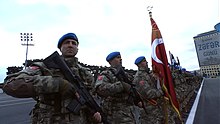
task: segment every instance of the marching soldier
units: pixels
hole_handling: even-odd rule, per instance
[[[141,119],[141,123],[144,124],[163,124],[164,122],[164,117],[161,102],[162,104],[163,92],[164,91],[162,91],[159,83],[157,83],[156,76],[148,73],[148,65],[146,60],[144,56],[139,56],[135,61],[136,66],[137,64],[138,70],[135,75],[133,83],[136,84],[136,87],[140,94],[144,102],[143,109],[141,109],[140,117]]]
[[[83,124],[92,123],[87,121],[90,118],[94,119],[97,123],[101,121],[101,116],[99,112],[91,112],[87,106],[81,107],[80,113],[74,113],[68,110],[67,107],[70,101],[79,99],[81,96],[75,89],[72,83],[75,82],[70,82],[65,78],[63,73],[60,69],[54,68],[47,68],[43,62],[35,63],[26,69],[17,73],[9,75],[5,78],[5,82],[3,89],[5,93],[12,96],[22,98],[26,98],[31,97],[37,102],[33,109],[31,114],[32,124],[78,124],[82,123]],[[78,60],[75,56],[78,52],[78,44],[79,44],[77,36],[73,33],[67,33],[60,38],[58,42],[58,47],[60,50],[65,61],[68,66],[77,76],[81,78],[86,87],[91,87],[94,80],[92,75],[87,68],[82,67],[78,64]],[[85,112],[89,113],[89,117],[88,117],[83,116]]]
[[[122,61],[121,57],[120,52],[112,52],[106,57],[106,61],[110,63],[110,68],[104,71],[99,75],[95,85],[97,94],[103,99],[103,103],[102,104],[103,110],[107,115],[107,120],[112,124],[135,124],[135,120],[133,114],[131,110],[132,110],[134,104],[129,102],[128,103],[129,94],[131,86],[118,78],[118,68],[122,66]]]

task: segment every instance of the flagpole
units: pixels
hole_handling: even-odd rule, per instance
[[[152,44],[151,42],[152,52],[151,56],[152,58],[152,69],[153,73],[157,73],[159,77],[161,85],[165,95],[164,96],[164,103],[163,105],[165,117],[165,123],[168,124],[168,119],[169,121],[168,114],[171,113],[167,111],[170,109],[174,109],[177,113],[182,124],[182,118],[179,109],[179,103],[176,97],[176,95],[173,83],[171,72],[170,68],[168,67],[168,63],[165,46],[164,47],[164,42],[160,31],[156,23],[152,17],[152,13],[151,11],[153,7],[148,6],[147,9],[149,12],[150,19],[152,27]],[[170,106],[169,104],[170,102]]]
[[[163,103],[162,106],[164,114],[164,124],[168,124],[168,100],[164,95],[163,99]],[[147,9],[149,12],[149,17],[152,18],[152,8],[154,7],[150,6],[152,7],[148,6]],[[158,71],[154,66],[152,63],[152,69],[153,73],[160,73],[156,71]],[[160,84],[162,86],[164,86],[160,83],[162,83],[159,78]],[[162,87],[163,92],[164,91],[164,87]]]

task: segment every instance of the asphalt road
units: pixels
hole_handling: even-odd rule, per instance
[[[29,98],[22,99],[14,98],[5,94],[6,93],[0,93],[0,124],[30,124],[30,118],[29,114],[31,110],[35,103],[34,100],[33,100]]]
[[[205,79],[204,81],[203,88],[202,88],[200,97],[196,111],[195,118],[193,124],[220,124],[220,78],[211,79],[211,78],[209,79]]]

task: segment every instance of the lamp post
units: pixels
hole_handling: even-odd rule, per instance
[[[27,62],[28,50],[28,46],[33,46],[35,45],[31,42],[33,42],[33,38],[32,33],[20,33],[21,37],[21,44],[22,46],[26,46],[26,54],[25,65],[25,69],[27,66]]]
[[[220,32],[220,22],[218,23],[213,27],[219,32]]]

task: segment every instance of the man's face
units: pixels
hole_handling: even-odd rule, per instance
[[[67,39],[62,42],[60,50],[63,56],[67,58],[70,57],[74,57],[78,52],[78,45],[77,41],[76,41],[72,39]]]
[[[118,56],[111,60],[109,61],[111,62],[109,62],[111,66],[116,67],[123,65],[122,64],[122,62],[121,55],[118,55]]]
[[[138,66],[144,68],[148,69],[148,63],[145,58],[141,63],[140,62]]]

